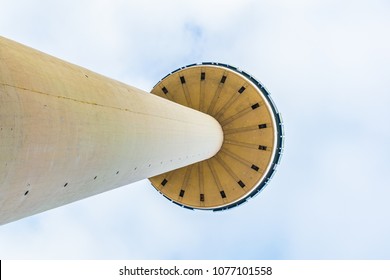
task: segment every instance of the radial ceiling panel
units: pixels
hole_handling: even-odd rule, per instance
[[[213,158],[150,178],[152,185],[167,198],[184,207],[200,209],[223,210],[239,205],[262,190],[272,176],[279,161],[283,146],[283,134],[281,118],[266,89],[255,79],[246,73],[234,67],[225,64],[211,63],[205,63],[187,66],[177,70],[168,75],[155,86],[151,92],[159,96],[180,104],[211,115],[221,124],[224,134],[224,142],[219,152]]]

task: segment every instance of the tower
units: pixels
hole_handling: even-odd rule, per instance
[[[272,176],[281,154],[283,134],[280,116],[266,89],[250,75],[229,65],[214,63],[195,64],[178,69],[167,76],[154,87],[151,94],[87,70],[4,38],[0,38],[0,224],[7,223],[149,177],[153,186],[167,198],[184,207],[201,209],[222,210],[238,205],[259,192]]]

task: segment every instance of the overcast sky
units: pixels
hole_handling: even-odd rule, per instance
[[[215,61],[237,66],[259,79],[269,90],[284,120],[286,136],[284,156],[272,181],[260,195],[241,206],[222,213],[185,210],[171,203],[160,195],[146,180],[0,227],[0,259],[295,259],[390,259],[390,109],[390,2],[386,0],[316,0],[274,0],[270,1],[238,0],[155,1],[75,0],[62,1],[44,0],[0,0],[0,35],[12,39],[86,68],[148,91],[165,75],[181,66],[201,61]]]

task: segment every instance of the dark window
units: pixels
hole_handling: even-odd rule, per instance
[[[238,183],[242,188],[246,186],[245,185],[241,180],[239,181],[238,182]]]
[[[259,103],[257,103],[251,106],[251,107],[253,110],[259,107]]]
[[[227,77],[225,76],[224,75],[221,79],[220,83],[225,83]]]
[[[259,146],[259,150],[265,150],[268,148],[266,146],[260,145]]]
[[[165,186],[168,181],[165,179],[161,182],[162,187],[163,186]]]
[[[167,88],[165,87],[163,87],[162,90],[164,94],[167,94],[168,92]]]
[[[267,128],[267,124],[262,124],[258,125],[259,129],[262,129]]]
[[[204,194],[200,194],[200,201],[202,201],[203,203],[204,199]]]
[[[226,198],[226,195],[224,191],[220,191],[221,196],[222,198]]]
[[[201,80],[205,80],[205,72],[201,72]]]
[[[182,84],[186,83],[184,76],[182,76],[181,75],[180,80]]]
[[[246,88],[242,86],[238,91],[240,94],[244,92]]]
[[[256,171],[259,171],[259,167],[255,165],[252,165],[251,168]]]
[[[184,196],[185,191],[184,190],[180,190],[180,192],[179,196],[182,197]]]

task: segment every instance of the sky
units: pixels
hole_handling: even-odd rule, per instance
[[[390,2],[385,0],[298,0],[294,1],[218,0],[159,1],[75,0],[64,1],[42,0],[0,0],[0,35],[115,79],[148,91],[165,75],[182,66],[203,61],[214,61],[237,66],[254,76],[266,86],[283,117],[285,132],[285,151],[275,176],[261,194],[241,206],[224,212],[192,211],[181,208],[165,199],[145,180],[0,227],[0,259],[381,259],[390,259],[390,126],[386,123],[390,118]]]

